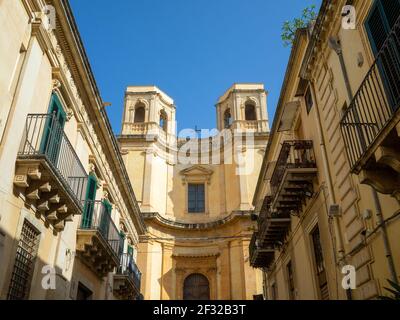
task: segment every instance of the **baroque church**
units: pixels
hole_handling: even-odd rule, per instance
[[[231,300],[252,299],[263,293],[261,271],[251,267],[249,260],[249,245],[254,229],[252,218],[253,198],[269,136],[269,125],[267,111],[267,93],[262,84],[235,84],[220,97],[216,105],[217,127],[219,134],[215,137],[186,137],[178,134],[175,120],[177,111],[172,98],[155,86],[133,86],[126,88],[122,132],[118,139],[123,159],[144,219],[147,227],[147,234],[141,238],[137,254],[138,265],[143,274],[141,290],[146,300],[217,299]]]

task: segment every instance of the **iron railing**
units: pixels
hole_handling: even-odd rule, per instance
[[[81,205],[85,195],[87,183],[87,174],[81,162],[64,131],[64,130],[54,114],[29,114],[26,119],[26,123],[18,155],[19,158],[26,159],[45,159],[49,166],[56,172],[58,177],[69,192],[74,197],[77,204],[82,207]]]
[[[270,181],[271,189],[273,198],[275,197],[283,178],[285,174],[286,170],[290,169],[303,168],[316,168],[316,164],[315,157],[313,149],[313,142],[306,140],[300,140],[298,141],[285,141],[282,146],[273,174]]]
[[[127,254],[122,254],[120,258],[120,264],[117,271],[117,274],[124,275],[128,276],[133,282],[138,292],[140,292],[141,280],[141,273],[138,268],[132,256],[132,255],[125,253]]]
[[[271,224],[271,220],[276,219],[290,219],[290,213],[286,212],[281,212],[279,211],[273,212],[270,210],[268,210],[267,214],[261,219],[258,220],[258,231],[260,235],[264,234],[265,231],[269,224]]]
[[[107,207],[104,201],[92,201],[86,200],[84,203],[84,207],[83,214],[81,218],[80,228],[83,230],[94,230],[98,231],[106,242],[108,243],[115,255],[119,257],[121,253],[121,242],[122,241],[121,235],[112,219],[110,210]]]
[[[346,111],[345,111],[341,120],[341,127],[352,171],[355,173],[359,172],[358,166],[366,153],[389,123],[399,108],[400,104],[400,18],[399,18],[385,41],[376,58]]]
[[[258,233],[256,232],[254,233],[253,233],[249,246],[249,252],[250,260],[253,260],[255,257],[256,250],[258,249],[258,244],[259,246],[258,239]]]

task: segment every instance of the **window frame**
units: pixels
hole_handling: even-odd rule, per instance
[[[187,186],[187,212],[190,214],[202,214],[206,213],[206,185],[205,183],[197,182],[189,182]],[[190,190],[192,186],[196,186],[195,196],[194,200],[190,200],[191,197]],[[202,197],[203,199],[198,200],[198,191],[199,193],[198,187],[202,185],[203,191],[202,189],[203,194]],[[195,211],[191,210],[190,203],[191,201],[195,201],[195,206],[194,210]],[[198,207],[198,202],[202,200],[202,207]]]
[[[313,94],[312,89],[310,85],[308,85],[304,93],[304,103],[306,108],[307,114],[308,115],[309,115],[315,104]],[[311,105],[309,105],[309,102],[311,102]],[[310,100],[308,98],[309,96]]]

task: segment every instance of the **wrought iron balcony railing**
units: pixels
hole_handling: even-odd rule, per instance
[[[256,232],[254,232],[251,239],[249,246],[249,250],[250,260],[253,260],[255,257],[255,253],[257,249],[258,243],[258,233]]]
[[[400,106],[400,20],[399,18],[389,34],[370,69],[361,84],[353,99],[344,114],[341,121],[341,127],[351,167],[353,172],[358,174],[361,170],[367,159],[363,159],[381,134],[391,122]]]
[[[121,275],[125,275],[129,277],[132,281],[138,294],[140,293],[141,279],[141,273],[138,268],[133,258],[130,254],[122,254],[120,257],[120,264],[117,271],[117,274]]]
[[[283,179],[288,170],[293,169],[301,169],[316,168],[316,164],[315,157],[313,149],[313,142],[306,140],[300,140],[296,141],[285,141],[282,145],[282,147],[272,176],[270,182],[272,194],[272,198],[275,198],[279,189],[279,188],[283,181]]]
[[[81,218],[80,230],[98,231],[103,239],[107,242],[112,251],[115,256],[119,257],[121,253],[122,244],[122,240],[121,235],[112,219],[111,215],[111,211],[107,207],[104,201],[84,201],[84,207],[83,214]]]
[[[256,232],[254,232],[249,245],[250,265],[255,268],[268,268],[271,264],[273,261],[275,256],[275,252],[273,248],[270,248],[262,246],[259,239],[259,234]]]
[[[28,114],[23,137],[18,154],[18,159],[29,160],[45,160],[51,169],[57,174],[57,178],[61,180],[64,188],[72,195],[77,205],[82,208],[82,199],[84,199],[87,183],[87,174],[81,162],[59,122],[56,118],[54,114]]]

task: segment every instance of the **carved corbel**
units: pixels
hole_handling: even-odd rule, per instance
[[[376,162],[382,164],[386,165],[390,167],[397,172],[400,173],[400,152],[393,148],[386,147],[380,146],[375,152],[375,154]]]
[[[396,192],[399,188],[400,182],[397,174],[395,176],[391,170],[377,169],[379,170],[362,170],[359,176],[360,183],[369,185],[379,192],[383,194],[389,194],[391,195]]]

